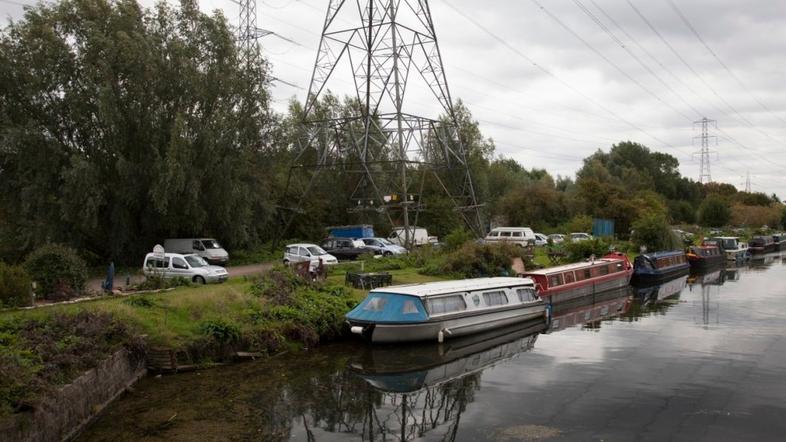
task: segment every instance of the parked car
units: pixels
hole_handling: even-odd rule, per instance
[[[377,251],[366,247],[364,241],[347,238],[328,238],[322,242],[321,247],[328,253],[341,260],[355,260],[359,256],[366,253],[374,253]]]
[[[175,239],[166,239],[164,243],[164,248],[166,252],[184,254],[196,254],[203,258],[211,264],[218,264],[225,265],[229,260],[228,254],[216,240],[211,238],[177,238]]]
[[[225,268],[208,264],[202,257],[194,254],[190,254],[164,253],[163,255],[154,253],[148,253],[145,257],[143,265],[143,273],[147,276],[159,276],[165,278],[172,278],[181,277],[196,283],[202,284],[227,281],[228,273]]]
[[[391,242],[383,238],[369,237],[371,238],[361,238],[366,247],[375,250],[379,250],[383,256],[387,256],[394,255],[404,254],[408,253],[407,249],[399,245],[394,244]]]
[[[319,246],[311,243],[299,243],[287,245],[284,252],[283,262],[286,266],[291,263],[306,262],[310,262],[310,270],[313,271],[319,266],[320,260],[326,265],[338,264],[338,259],[334,256],[329,254]]]
[[[552,235],[548,235],[548,239],[550,239],[551,240],[553,244],[560,244],[564,242],[565,240],[565,235],[561,234],[550,234]]]
[[[410,240],[413,246],[418,246],[431,244],[435,244],[439,241],[436,236],[430,236],[425,228],[413,226],[409,227],[410,235]],[[387,239],[392,243],[401,246],[405,246],[406,238],[405,227],[394,227]]]
[[[496,227],[491,230],[485,238],[486,242],[508,242],[523,247],[535,244],[536,240],[535,234],[530,227]]]
[[[540,233],[536,233],[534,234],[535,238],[535,246],[543,246],[547,245],[548,241],[548,237],[545,235]]]
[[[570,233],[571,241],[574,242],[579,242],[593,239],[592,235],[586,233],[580,232]]]

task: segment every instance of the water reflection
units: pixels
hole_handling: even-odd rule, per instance
[[[589,329],[599,329],[603,320],[625,314],[630,307],[632,290],[630,286],[612,290],[554,305],[552,312],[552,320],[547,332],[552,333],[571,327],[580,326]]]
[[[532,349],[539,333],[547,327],[545,321],[540,320],[481,334],[447,341],[443,344],[431,344],[400,346],[378,346],[368,347],[348,364],[349,371],[367,384],[370,388],[365,397],[374,399],[365,401],[366,408],[363,418],[344,428],[361,435],[363,440],[386,440],[391,439],[405,441],[422,438],[427,432],[441,440],[455,440],[462,413],[474,398],[474,392],[479,388],[481,371]],[[316,420],[312,425],[321,425]]]
[[[289,354],[259,362],[142,381],[133,392],[108,408],[84,436],[84,440],[294,440],[298,441],[459,440],[499,440],[498,435],[525,434],[530,440],[547,429],[569,440],[666,440],[674,437],[695,440],[741,440],[766,439],[786,428],[777,417],[786,411],[777,405],[783,396],[782,377],[786,347],[784,310],[786,302],[780,282],[786,275],[780,253],[747,266],[735,266],[682,277],[653,286],[640,286],[603,293],[590,298],[554,305],[551,323],[536,322],[445,342],[441,345],[372,346],[357,342],[335,343],[309,352]]]

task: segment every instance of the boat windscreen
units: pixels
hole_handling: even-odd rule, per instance
[[[385,323],[420,322],[428,320],[428,316],[422,302],[419,297],[388,293],[376,293],[372,292],[356,307],[346,315],[346,319],[373,322],[380,322]]]

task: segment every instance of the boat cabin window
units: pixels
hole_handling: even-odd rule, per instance
[[[602,275],[600,276],[607,275],[609,272],[609,270],[608,266],[602,266],[597,268],[598,275]]]
[[[427,300],[427,309],[430,315],[434,315],[445,314],[463,311],[466,310],[466,303],[461,295],[452,295],[450,296],[446,296],[435,298],[431,298]]]
[[[491,306],[504,305],[508,304],[508,298],[503,290],[498,290],[500,291],[484,292],[483,295],[484,301],[487,306]]]
[[[363,308],[364,311],[380,312],[384,310],[385,305],[387,301],[386,297],[377,296],[375,297],[371,297]]]
[[[499,231],[493,231],[489,233],[490,238],[491,237],[497,237],[501,234],[500,233]]]
[[[500,236],[505,237],[510,237],[512,236],[512,232],[508,231],[504,231],[500,233]]]
[[[563,274],[565,284],[567,284],[575,282],[574,272],[567,272]]]
[[[617,263],[611,266],[610,267],[612,272],[616,272],[623,271],[624,267],[622,263],[620,262],[621,263]]]
[[[589,275],[586,270],[578,270],[576,271],[575,272],[575,277],[576,281],[581,281],[587,279],[588,279]]]
[[[563,275],[559,274],[548,275],[548,283],[549,287],[555,287],[563,284],[562,276]]]
[[[522,232],[518,232],[518,231],[516,232],[512,232],[512,236],[515,237],[519,238],[522,237]]]
[[[516,289],[516,293],[520,302],[530,302],[536,300],[536,292],[534,288],[520,288]]]

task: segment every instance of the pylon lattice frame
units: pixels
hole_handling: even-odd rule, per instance
[[[356,211],[370,209],[384,212],[392,225],[391,209],[400,209],[409,243],[410,212],[415,212],[415,217],[425,206],[414,190],[418,184],[422,185],[425,173],[433,173],[442,188],[449,196],[469,227],[480,235],[483,231],[480,212],[464,146],[459,135],[458,125],[427,0],[331,0],[328,5],[319,48],[304,109],[307,139],[302,142],[293,167],[312,168],[314,172],[300,200],[306,195],[322,169],[335,168],[360,175],[351,199],[357,202]],[[315,113],[319,100],[337,74],[339,67],[349,68],[357,100],[361,105],[356,114],[316,118]],[[417,81],[429,91],[441,110],[448,118],[441,120],[406,111],[408,93],[412,84]],[[461,185],[453,189],[440,173],[462,174]],[[304,164],[305,152],[316,153],[314,163]],[[398,202],[391,204],[388,197],[394,194],[402,196]],[[359,23],[359,26],[345,26],[340,23]]]
[[[713,152],[710,149],[710,142],[713,138],[717,145],[717,137],[709,135],[710,126],[717,128],[717,122],[704,117],[700,120],[694,122],[694,125],[701,125],[701,135],[697,137],[694,137],[694,141],[700,138],[701,146],[700,151],[693,154],[700,156],[700,165],[699,182],[703,184],[712,182],[711,171],[710,157]]]

